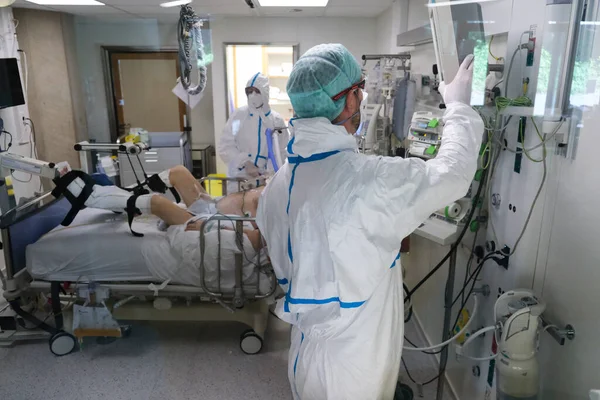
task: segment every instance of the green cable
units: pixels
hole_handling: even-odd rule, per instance
[[[533,105],[532,100],[526,96],[520,96],[514,99],[499,96],[495,98],[496,111],[498,112],[510,106],[525,107],[529,107]]]
[[[520,140],[523,146],[523,153],[526,157],[526,158],[535,163],[539,163],[544,161],[545,156],[544,154],[544,158],[538,160],[531,157],[525,145],[523,131],[523,124],[519,123],[519,134]],[[531,118],[534,124],[535,126],[535,122],[533,118]],[[539,131],[538,132],[538,136],[540,136]],[[537,127],[536,125],[536,129],[537,131]]]

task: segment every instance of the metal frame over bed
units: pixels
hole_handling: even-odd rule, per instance
[[[214,215],[211,219],[221,225],[222,221],[234,222],[239,253],[235,253],[235,285],[233,289],[222,289],[219,284],[216,291],[208,288],[205,280],[206,270],[204,260],[205,235],[204,226],[200,233],[201,258],[200,265],[201,286],[163,285],[158,282],[135,283],[123,282],[96,282],[95,284],[109,290],[111,300],[106,305],[118,306],[112,310],[113,317],[118,320],[203,321],[235,321],[243,323],[251,328],[243,333],[240,339],[240,347],[246,354],[255,354],[261,350],[269,312],[268,302],[275,292],[277,285],[276,279],[270,264],[260,265],[260,255],[254,267],[257,278],[257,285],[242,284],[242,270],[244,266],[243,241],[243,222],[254,222],[253,218]],[[77,340],[66,327],[65,320],[70,321],[70,312],[61,308],[61,300],[77,295],[77,288],[90,283],[81,281],[71,285],[60,282],[32,279],[26,268],[25,250],[27,246],[35,242],[60,224],[71,206],[65,197],[31,210],[33,206],[50,196],[46,194],[20,207],[7,218],[3,217],[0,226],[6,269],[6,277],[1,274],[4,291],[3,295],[9,303],[9,307],[0,307],[0,346],[11,345],[19,340],[49,339],[51,351],[58,356],[68,354],[77,347]],[[52,312],[42,321],[27,306],[41,293],[50,294]],[[262,293],[259,286],[261,274],[266,274],[270,280],[270,288],[267,293]],[[221,276],[221,246],[219,233],[218,282]],[[161,302],[169,307],[156,307],[156,298],[167,299]],[[52,315],[53,323],[45,321]],[[161,290],[155,291],[158,284]],[[150,283],[156,284],[150,289]]]

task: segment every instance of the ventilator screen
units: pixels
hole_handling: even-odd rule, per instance
[[[7,58],[5,59],[0,59],[0,109],[10,107],[21,105],[25,104],[25,103],[18,66],[16,58]]]

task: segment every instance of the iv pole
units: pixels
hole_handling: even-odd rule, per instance
[[[384,95],[383,106],[384,111],[383,132],[385,143],[385,151],[387,156],[393,156],[392,151],[392,143],[389,112],[390,110],[390,104],[395,87],[395,82],[393,83],[394,87],[381,88],[383,97]],[[367,61],[372,61],[401,60],[405,73],[410,70],[410,67],[405,64],[412,59],[410,53],[400,53],[396,54],[382,54],[362,55],[363,67]]]

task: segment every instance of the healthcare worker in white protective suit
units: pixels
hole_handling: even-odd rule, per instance
[[[343,45],[325,44],[312,48],[298,60],[289,79],[287,90],[298,119],[293,120],[293,137],[288,145],[288,161],[274,177],[262,194],[257,215],[257,223],[266,241],[278,281],[287,295],[278,301],[276,312],[279,317],[293,325],[289,364],[289,377],[294,399],[313,400],[325,399],[346,400],[393,399],[399,372],[403,342],[403,293],[399,251],[402,239],[411,233],[433,212],[465,195],[474,176],[484,127],[481,119],[469,105],[471,88],[473,56],[467,57],[455,79],[445,89],[444,97],[447,107],[442,145],[436,158],[427,162],[417,158],[402,159],[358,154],[354,134],[360,124],[361,116],[359,111],[364,83],[359,64]]]
[[[248,97],[248,105],[239,108],[231,115],[223,132],[220,140],[219,155],[228,166],[228,176],[244,178],[250,180],[254,187],[264,183],[265,178],[273,174],[274,170],[273,164],[269,157],[267,129],[285,128],[285,120],[275,111],[271,110],[269,103],[269,83],[268,78],[259,72],[250,78],[246,87],[246,93]],[[289,139],[287,132],[285,129],[278,136],[278,147],[272,150],[280,153],[281,159],[285,159],[285,148]],[[237,183],[232,182],[228,184],[228,193],[239,191]]]

